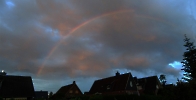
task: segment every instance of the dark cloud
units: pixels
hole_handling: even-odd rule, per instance
[[[1,69],[5,69],[8,74],[27,75],[31,75],[34,79],[35,90],[44,90],[55,91],[63,85],[71,83],[75,79],[83,91],[88,91],[89,87],[95,79],[111,76],[118,70],[122,72],[131,71],[134,76],[142,77],[146,76],[155,75],[166,74],[171,82],[182,75],[180,70],[173,67],[169,64],[181,61],[184,50],[183,44],[183,35],[185,34],[193,40],[191,41],[195,41],[195,12],[193,9],[196,2],[189,0],[190,1],[177,0],[170,1],[156,0],[145,1],[135,0],[99,0],[95,1],[89,0],[82,1],[74,0],[62,0],[32,1],[22,0],[18,1],[6,0],[0,0],[0,7],[0,61]]]

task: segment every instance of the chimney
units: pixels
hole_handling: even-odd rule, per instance
[[[116,75],[117,76],[121,75],[120,74],[117,70]]]
[[[74,82],[73,80],[73,84],[76,84],[75,80]]]

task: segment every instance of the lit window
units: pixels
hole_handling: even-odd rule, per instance
[[[71,91],[70,89],[69,93],[73,93],[72,89]]]
[[[77,95],[79,93],[77,89],[75,92]]]

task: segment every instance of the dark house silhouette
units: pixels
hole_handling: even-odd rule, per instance
[[[73,83],[62,87],[50,98],[54,100],[60,98],[70,98],[71,98],[71,97],[83,95],[83,94],[77,85],[75,81],[73,81]]]
[[[40,90],[42,91],[35,91],[35,95],[34,99],[39,100],[48,100],[48,91],[44,91]]]
[[[116,75],[111,77],[105,78],[98,80],[94,81],[94,82],[89,92],[86,92],[87,95],[98,94],[111,95],[124,94],[135,94],[139,95],[139,92],[137,91],[137,87],[135,82],[133,78],[131,73],[121,74],[118,72],[117,71]]]
[[[140,94],[144,94],[142,93],[147,94],[153,94],[157,95],[159,89],[162,88],[161,84],[157,76],[149,76],[151,77],[146,77],[137,79],[137,86],[140,93]]]
[[[32,78],[29,76],[18,76],[4,75],[0,75],[0,97],[6,100],[7,99],[14,99],[27,100],[31,100],[34,96],[34,87],[32,82]]]

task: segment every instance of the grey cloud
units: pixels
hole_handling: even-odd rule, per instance
[[[0,61],[1,69],[5,69],[7,72],[12,73],[29,75],[38,80],[47,80],[47,81],[67,79],[72,80],[77,79],[81,81],[80,87],[84,82],[80,79],[84,78],[90,82],[91,81],[88,77],[98,78],[110,76],[114,69],[133,71],[137,75],[141,74],[145,76],[150,74],[151,70],[155,74],[163,73],[175,77],[179,76],[180,71],[170,67],[168,64],[177,61],[181,61],[184,49],[183,44],[183,35],[187,34],[192,40],[195,33],[193,29],[195,20],[188,9],[190,8],[190,3],[182,0],[174,1],[153,0],[149,1],[129,0],[112,0],[114,1],[106,0],[93,1],[91,0],[80,1],[76,0],[68,0],[64,1],[59,0],[35,1],[11,1],[16,5],[11,9],[6,6],[5,1],[0,1],[0,6],[2,9],[0,19]],[[69,81],[62,81],[61,85]],[[47,86],[51,87],[53,85],[50,84]],[[36,85],[37,87],[41,88],[41,86]]]

